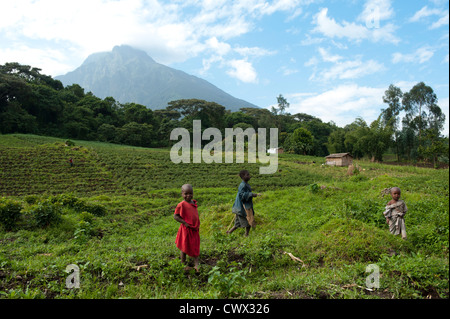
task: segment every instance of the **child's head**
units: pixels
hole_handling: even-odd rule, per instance
[[[401,196],[401,192],[400,188],[396,187],[392,187],[390,190],[390,192],[392,199],[396,201],[399,200],[400,196]]]
[[[247,170],[241,170],[239,174],[240,178],[244,181],[247,182],[249,181],[251,177],[249,171]]]
[[[193,188],[191,184],[184,184],[181,188],[182,196],[185,201],[190,202],[192,202],[191,201],[193,197]]]

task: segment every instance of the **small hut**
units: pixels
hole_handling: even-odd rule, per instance
[[[326,157],[326,163],[327,165],[336,166],[348,166],[352,164],[353,158],[350,153],[334,153],[336,154],[331,154],[327,156]]]

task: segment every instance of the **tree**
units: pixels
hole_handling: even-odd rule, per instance
[[[423,118],[427,116],[425,112],[424,108],[428,108],[428,110],[434,109],[437,105],[437,98],[432,88],[424,84],[424,82],[420,82],[413,87],[409,92],[404,93],[402,102],[405,110],[410,117],[410,121],[409,121],[412,125],[416,126],[419,131],[419,140],[421,139],[422,131],[425,127],[425,122],[424,124]],[[413,117],[418,114],[417,118]]]
[[[97,135],[100,141],[107,142],[114,142],[117,132],[117,128],[113,125],[104,123],[99,127],[97,131]]]
[[[369,128],[364,120],[359,116],[355,121],[348,125],[344,126],[345,134],[345,138],[344,142],[345,148],[345,152],[350,152],[354,158],[361,158],[366,154],[366,150],[362,138],[369,134]]]
[[[272,106],[271,110],[274,115],[283,115],[285,112],[286,108],[288,108],[290,104],[287,101],[280,93],[279,96],[277,98],[278,108],[276,108]]]
[[[343,153],[347,151],[346,148],[344,141],[345,143],[345,133],[344,129],[340,129],[333,131],[329,136],[326,144],[328,152],[331,154],[336,153]]]
[[[314,138],[312,134],[305,128],[302,127],[297,129],[287,137],[287,141],[285,142],[287,150],[294,153],[299,154],[307,155],[313,148],[314,142]]]
[[[254,122],[252,125],[253,125],[256,131],[259,128],[272,128],[277,127],[276,122],[276,118],[270,111],[266,109],[254,108],[241,108],[241,111],[245,114],[253,118]]]
[[[425,158],[431,159],[434,167],[437,167],[437,160],[439,156],[444,155],[448,155],[448,142],[446,146],[445,139],[438,135],[435,130],[431,129],[426,129],[423,133],[423,137],[424,141],[418,148],[418,153]]]
[[[394,141],[396,149],[397,162],[399,159],[398,130],[399,114],[403,109],[401,101],[403,94],[401,89],[391,84],[383,97],[383,102],[388,104],[388,109],[382,109],[382,119],[384,125],[391,125],[393,130],[394,136]]]
[[[177,111],[181,113],[184,117],[184,122],[191,127],[193,120],[202,120],[202,127],[208,128],[209,127],[213,127],[221,130],[225,129],[224,124],[225,107],[214,102],[209,102],[204,100],[194,99],[183,99],[181,100],[171,101],[166,109],[169,111]]]
[[[228,111],[225,115],[224,121],[227,128],[230,128],[239,123],[246,123],[252,126],[253,127],[255,126],[255,122],[254,118],[247,114],[241,111],[234,112],[230,112]]]
[[[146,123],[140,124],[135,122],[131,122],[126,124],[122,127],[116,130],[118,133],[116,137],[116,142],[129,145],[147,147],[152,146],[152,142],[154,141],[154,136],[153,129],[152,125]]]
[[[384,125],[380,115],[380,117],[371,123],[368,133],[359,140],[360,143],[366,155],[370,157],[372,161],[383,161],[383,155],[388,148],[392,134],[392,127],[388,125]]]

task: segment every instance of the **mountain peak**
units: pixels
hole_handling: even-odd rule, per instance
[[[146,52],[132,47],[128,45],[122,45],[118,46],[115,46],[112,51],[108,52],[100,52],[89,55],[83,63],[83,65],[94,63],[101,63],[105,61],[111,61],[115,63],[125,63],[129,61],[135,60],[144,61],[148,63],[156,63]]]
[[[119,46],[115,46],[112,51],[113,54],[117,54],[127,58],[135,58],[146,59],[150,61],[155,62],[145,51],[134,48],[128,45],[121,45]]]
[[[144,105],[152,109],[164,109],[171,101],[183,99],[200,99],[217,103],[234,112],[245,107],[258,107],[250,103],[234,97],[218,88],[212,84],[200,78],[155,62],[146,52],[127,45],[115,46],[110,52],[101,52],[92,54],[84,61],[82,65],[73,71],[61,76],[55,77],[65,85],[78,84],[86,90],[101,98],[112,97],[121,103],[136,103]]]

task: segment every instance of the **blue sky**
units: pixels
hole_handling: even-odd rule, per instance
[[[16,0],[0,2],[0,64],[13,61],[41,68],[43,73],[54,76],[67,73],[80,65],[90,53],[111,50],[116,45],[127,44],[144,50],[158,62],[203,78],[236,97],[243,99],[264,108],[269,108],[276,103],[276,97],[281,93],[291,105],[287,111],[293,114],[300,112],[317,116],[325,122],[332,121],[342,127],[352,122],[360,115],[368,124],[376,119],[384,105],[381,98],[391,83],[406,91],[421,80],[432,87],[438,98],[438,103],[446,115],[446,127],[443,133],[448,136],[449,98],[449,4],[447,0],[412,1],[370,0],[348,0],[330,1],[296,0],[267,1],[261,0],[230,1],[216,0],[201,1],[189,0],[171,1],[117,0]]]

